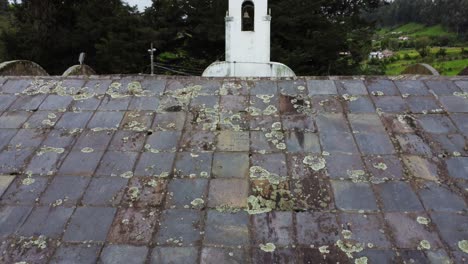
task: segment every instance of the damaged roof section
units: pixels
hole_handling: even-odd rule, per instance
[[[86,263],[266,263],[291,261],[297,263],[387,263],[416,261],[422,263],[451,261],[462,264],[468,258],[468,78],[402,77],[391,79],[383,77],[347,77],[276,79],[212,79],[196,77],[93,76],[88,78],[0,78],[0,262],[53,263],[79,259]]]

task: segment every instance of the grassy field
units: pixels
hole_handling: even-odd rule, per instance
[[[441,75],[450,76],[455,76],[465,68],[468,67],[468,59],[463,59],[457,60],[438,62],[430,63],[429,64],[438,70]],[[386,75],[399,75],[407,67],[418,62],[415,60],[400,60],[387,65]]]
[[[440,25],[436,25],[434,26],[428,27],[424,25],[416,23],[410,23],[394,28],[383,28],[376,32],[379,36],[392,35],[405,35],[411,37],[426,37],[447,36],[453,36],[456,34],[448,31]]]

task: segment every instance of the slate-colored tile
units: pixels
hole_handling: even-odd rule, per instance
[[[366,257],[368,261],[368,263],[391,264],[396,263],[398,262],[398,258],[396,252],[397,251],[387,250],[381,250],[367,249],[362,250],[364,251],[359,252],[354,255],[354,258],[357,259],[364,257]]]
[[[446,109],[450,112],[455,112],[468,113],[468,104],[466,103],[466,99],[456,96],[441,96],[440,101],[444,107]]]
[[[138,247],[130,245],[106,245],[103,250],[100,257],[100,263],[105,264],[141,264],[145,263],[148,252],[148,248],[143,246]]]
[[[393,145],[389,138],[387,134],[380,134],[375,133],[371,134],[355,134],[356,141],[362,153],[366,155],[383,155],[394,154],[395,152]]]
[[[386,95],[392,96],[396,96],[400,94],[392,80],[384,79],[379,79],[375,78],[377,79],[367,79],[365,82],[367,86],[369,93],[378,92],[382,92]]]
[[[328,174],[330,178],[337,179],[348,179],[355,178],[355,180],[358,180],[357,176],[364,177],[359,180],[366,178],[365,168],[359,155],[351,155],[335,154],[326,157],[326,161]]]
[[[279,151],[273,143],[269,142],[266,136],[264,135],[267,133],[260,131],[251,131],[250,134],[250,146],[251,152],[269,152],[267,153]]]
[[[183,112],[172,112],[170,113],[157,113],[153,122],[152,129],[156,130],[160,130],[164,131],[168,130],[175,131],[182,131],[183,128],[185,123],[186,118],[186,114]]]
[[[244,179],[248,177],[249,167],[249,157],[248,153],[241,153],[219,152],[215,152],[213,160],[212,175],[216,178],[244,178]]]
[[[20,129],[16,135],[11,139],[10,144],[12,147],[27,148],[35,148],[39,146],[44,139],[46,135],[45,132],[37,129]]]
[[[112,98],[109,96],[105,96],[107,97],[104,97],[98,109],[100,111],[123,111],[127,110],[130,103],[131,97],[119,98]]]
[[[439,179],[438,174],[438,169],[437,165],[432,162],[431,160],[423,158],[419,156],[412,156],[406,155],[402,157],[404,163],[408,168],[409,174],[414,177],[432,181],[436,181]]]
[[[431,137],[433,141],[433,153],[449,153],[453,154],[457,152],[464,156],[468,156],[468,148],[465,149],[465,139],[463,135],[459,134],[432,134]]]
[[[244,262],[247,258],[247,251],[239,249],[218,248],[208,247],[204,247],[202,251],[200,263],[207,264],[223,263],[230,264],[240,263]]]
[[[275,153],[273,154],[253,154],[251,157],[251,162],[252,166],[259,166],[265,169],[271,173],[281,176],[286,176],[288,175],[286,163],[286,159],[285,154],[281,153]]]
[[[464,240],[468,237],[468,216],[464,215],[445,213],[440,213],[431,213],[431,217],[438,229],[442,238],[448,245],[452,250],[456,251],[460,251],[460,248],[458,246],[458,242]]]
[[[166,199],[166,208],[188,208],[199,209],[204,208],[206,202],[208,183],[208,179],[173,179],[168,185],[168,191]],[[195,199],[202,199],[204,202],[201,204],[197,204]]]
[[[359,95],[367,95],[367,91],[366,87],[363,82],[364,81],[358,80],[342,80],[338,81],[335,81],[335,83],[340,93],[340,94]]]
[[[309,132],[316,132],[317,130],[315,126],[314,119],[311,117],[306,115],[298,114],[296,115],[283,115],[281,119],[283,129],[286,130],[295,130]]]
[[[23,224],[32,210],[32,207],[27,206],[0,206],[0,237],[5,237],[15,233],[18,228]]]
[[[73,98],[69,96],[49,95],[47,97],[42,103],[39,108],[39,110],[50,110],[67,109],[70,104],[72,103],[73,99]]]
[[[29,216],[25,223],[21,227],[18,232],[21,236],[36,236],[43,235],[49,237],[59,238],[64,230],[67,222],[72,214],[74,210],[74,208],[57,207],[41,206],[35,208]]]
[[[58,173],[62,175],[72,175],[89,176],[93,175],[98,165],[100,160],[104,153],[105,152],[99,151],[95,151],[91,153],[84,153],[80,151],[71,151],[61,166]]]
[[[0,116],[0,128],[4,128],[9,129],[18,128],[22,127],[23,123],[28,119],[31,114],[29,112],[21,111],[15,111],[13,112],[7,112]]]
[[[275,124],[279,123],[281,121],[279,117],[280,116],[255,116],[250,118],[249,126],[251,131],[263,131],[266,129],[271,129],[273,128]]]
[[[389,240],[385,234],[380,231],[384,229],[384,225],[383,220],[379,215],[370,214],[366,215],[362,214],[354,214],[342,213],[340,219],[343,229],[351,232],[351,236],[350,240],[355,241],[364,245],[372,244],[373,248],[386,249],[390,249],[392,246]]]
[[[7,174],[12,174],[10,173],[16,174],[23,170],[26,165],[27,161],[34,153],[32,149],[16,149],[12,150],[5,150],[2,152],[0,152],[0,173]]]
[[[245,151],[249,151],[250,146],[249,133],[249,132],[226,131],[222,131],[218,134],[217,141],[217,145],[216,149],[220,151],[240,152]]]
[[[6,111],[9,107],[18,97],[19,96],[14,95],[4,94],[6,95],[0,94],[0,111]]]
[[[145,143],[147,137],[147,133],[142,132],[126,131],[116,131],[108,148],[108,149],[112,151],[133,152],[138,152],[142,150]]]
[[[254,215],[253,217],[253,228],[255,245],[270,243],[276,244],[274,245],[278,246],[288,246],[294,243],[294,233],[293,214],[290,212],[270,212],[270,213]]]
[[[24,111],[34,111],[39,109],[39,107],[46,97],[46,95],[31,95],[33,96],[27,95],[22,95],[9,107],[9,111],[19,111],[23,110]]]
[[[82,133],[77,140],[73,148],[73,150],[78,151],[80,151],[85,148],[91,148],[96,151],[103,151],[107,149],[108,145],[112,138],[113,134],[113,132],[109,131],[97,131],[95,132],[91,130],[89,130]]]
[[[9,142],[15,135],[18,131],[19,130],[13,129],[0,129],[0,150],[4,148],[3,147],[7,146]]]
[[[336,243],[340,239],[339,237],[340,229],[336,219],[335,215],[330,213],[306,212],[300,212],[296,214],[296,224],[297,240],[299,244],[306,247],[310,247],[310,245],[331,245]]]
[[[337,96],[325,95],[318,95],[311,98],[312,110],[311,112],[316,113],[316,112],[322,114],[336,114],[344,112],[341,102]]]
[[[401,250],[400,253],[402,262],[405,263],[421,263],[421,264],[425,263],[429,263],[429,260],[423,252],[419,250]]]
[[[60,128],[70,129],[79,128],[84,128],[92,116],[93,112],[81,112],[77,113],[71,112],[67,112],[62,115],[61,119],[57,122],[55,127]]]
[[[375,197],[370,185],[366,183],[356,183],[345,181],[333,181],[331,182],[334,193],[336,206],[340,209],[346,211],[360,211],[358,210],[373,211],[378,210]]]
[[[244,179],[213,179],[210,183],[209,197],[208,201],[208,205],[210,208],[226,206],[238,208],[244,208],[247,206],[248,188],[248,181]]]
[[[239,112],[244,111],[248,106],[248,97],[246,96],[228,95],[224,95],[226,96],[221,96],[220,101],[220,111],[225,112],[231,111],[235,112]]]
[[[369,96],[356,96],[356,100],[354,100],[346,102],[348,111],[351,113],[375,113],[376,111],[375,107],[372,101]]]
[[[176,176],[181,178],[188,177],[192,178],[195,177],[210,177],[212,159],[213,153],[195,153],[181,152],[177,154],[177,158],[174,170]]]
[[[104,156],[96,172],[96,175],[110,176],[114,175],[118,176],[128,172],[132,172],[135,163],[137,159],[138,155],[137,153],[127,152],[121,152],[109,151],[104,154]]]
[[[201,212],[194,210],[174,209],[172,210],[166,210],[162,212],[159,229],[154,239],[158,245],[187,246],[198,246],[201,242],[201,219],[202,217]]]
[[[332,246],[327,246],[326,250],[329,253],[322,253],[319,247],[312,248],[311,246],[302,248],[298,250],[298,254],[299,263],[312,263],[311,260],[315,260],[313,263],[321,264],[336,263],[351,263],[348,256],[339,248],[335,245],[330,245]]]
[[[399,81],[394,82],[402,94],[413,95],[430,95],[430,94],[427,88],[423,82],[418,80],[403,80]]]
[[[263,81],[259,81],[255,82],[253,86],[250,90],[250,94],[253,95],[259,95],[272,94],[276,94],[277,92],[278,87],[276,81],[275,81],[261,80]]]
[[[352,128],[355,133],[362,133],[366,134],[377,133],[384,133],[386,132],[381,120],[380,119],[378,115],[374,113],[370,114],[349,114],[348,117],[350,124]]]
[[[175,154],[171,153],[158,153],[144,152],[140,157],[134,172],[134,176],[146,176],[163,177],[167,177],[172,174],[172,170],[175,157]]]
[[[385,213],[384,217],[386,222],[388,223],[392,231],[394,239],[396,243],[396,247],[402,249],[417,249],[420,244],[421,240],[427,240],[430,244],[432,249],[436,249],[441,247],[442,245],[435,230],[427,226],[421,224],[417,222],[417,216],[427,217],[424,215],[411,214],[399,213]]]
[[[196,264],[198,259],[198,249],[194,247],[156,247],[153,251],[151,257],[150,264],[170,264],[177,263],[192,264]]]
[[[133,208],[120,208],[116,215],[108,236],[108,241],[112,243],[124,244],[143,245],[149,243],[152,237],[152,235],[157,225],[158,212],[156,210]]]
[[[180,144],[179,142],[180,147],[183,151],[198,152],[214,151],[216,147],[216,134],[212,132],[202,131],[186,130],[182,137]]]
[[[309,92],[309,96],[318,95],[334,95],[338,93],[336,86],[334,82],[330,80],[308,80],[307,83],[308,90]]]
[[[373,97],[376,107],[381,109],[383,112],[398,113],[404,112],[408,110],[408,108],[404,100],[399,96],[383,96],[379,97]]]
[[[445,161],[447,165],[448,171],[450,176],[454,178],[463,179],[467,180],[468,178],[468,158],[466,157],[457,157],[455,158],[451,158]]]
[[[290,264],[297,263],[296,256],[296,250],[294,249],[280,249],[276,248],[274,252],[266,252],[260,249],[255,249],[253,250],[252,263],[286,263]]]
[[[54,127],[57,121],[62,117],[63,113],[55,111],[38,111],[33,113],[27,121],[27,122],[23,124],[23,128],[30,128],[34,129],[39,128],[45,129],[46,128],[50,128]]]
[[[461,92],[460,88],[456,86],[453,82],[449,81],[435,80],[427,80],[429,81],[425,81],[425,83],[429,89],[439,96],[447,95],[451,95],[455,92]]]
[[[331,134],[348,132],[349,134],[351,131],[343,114],[339,113],[341,114],[321,114],[317,116],[316,120],[316,124],[320,133],[329,133]]]
[[[409,154],[420,155],[431,156],[432,154],[431,148],[426,143],[422,138],[415,134],[404,134],[400,135],[397,135],[396,137],[404,154]]]
[[[82,203],[85,205],[100,206],[115,206],[119,204],[121,200],[128,182],[128,179],[123,178],[119,177],[105,177],[101,178],[93,178],[90,183],[83,197]]]
[[[467,208],[467,207],[462,197],[461,197],[455,192],[448,187],[431,182],[426,182],[419,188],[418,192],[425,207],[427,209],[438,211],[450,211],[454,212],[458,211],[462,211]]]
[[[151,96],[152,97],[133,97],[128,108],[128,110],[150,111],[155,111],[159,106],[159,99],[160,98]]]
[[[167,181],[163,180],[152,179],[147,177],[133,177],[130,181],[125,191],[123,198],[122,205],[132,207],[142,208],[153,207],[157,207],[161,205],[164,197],[167,190]]]
[[[101,246],[97,245],[80,245],[62,244],[57,250],[51,260],[50,264],[57,264],[74,263],[76,262],[82,264],[93,264],[97,262],[98,256],[100,252]]]
[[[15,176],[0,175],[0,198],[8,188],[13,181],[14,181],[15,177]]]
[[[124,118],[121,123],[121,127],[123,130],[138,131],[144,131],[148,130],[151,126],[154,118],[154,113],[149,111],[135,111],[131,112],[126,113]]]
[[[375,185],[377,192],[380,196],[382,201],[384,210],[388,212],[397,211],[423,211],[424,209],[415,193],[409,184],[404,182],[388,182],[384,183]]]
[[[44,193],[41,197],[40,203],[47,205],[57,204],[57,201],[61,201],[65,205],[76,205],[81,198],[91,178],[84,176],[58,176],[53,179]]]
[[[296,152],[317,153],[315,154],[321,153],[321,149],[319,141],[317,134],[311,133],[305,133],[301,131],[291,131],[287,133],[285,138],[288,152]]]
[[[88,98],[85,100],[81,100],[75,101],[70,105],[71,109],[75,109],[79,111],[93,111],[97,110],[101,103],[102,99],[103,98],[99,98],[93,97],[92,98]]]
[[[237,213],[224,213],[213,210],[209,210],[208,213],[206,223],[204,245],[219,247],[224,246],[231,247],[240,246],[245,247],[249,245],[250,238],[249,235],[249,216],[247,213],[242,211]]]
[[[177,149],[179,140],[181,136],[181,132],[163,131],[157,131],[152,134],[153,135],[148,136],[145,147],[149,144],[151,149],[155,149],[159,151],[174,151]]]
[[[87,127],[90,128],[117,128],[119,127],[124,115],[124,112],[112,112],[97,111],[94,115],[89,123],[88,123]]]
[[[442,115],[430,114],[432,115],[421,115],[417,116],[418,122],[425,131],[431,133],[437,134],[446,133],[453,133],[457,132],[457,131],[456,127],[452,124],[451,120],[446,116]]]
[[[435,99],[432,97],[424,96],[426,97],[420,96],[411,96],[405,99],[405,100],[409,108],[412,113],[427,113],[441,108]]]
[[[75,133],[71,133],[67,131],[57,130],[52,130],[47,136],[42,145],[57,148],[66,148],[70,146],[73,141],[77,136]]]
[[[2,91],[5,93],[10,94],[20,93],[24,91],[30,85],[33,80],[31,79],[10,79],[5,82],[2,87]]]
[[[100,241],[105,241],[108,231],[112,223],[116,210],[117,209],[106,207],[78,207],[73,215],[63,238],[64,241],[73,241],[75,242],[92,240],[97,242]]]
[[[1,203],[12,204],[22,204],[29,205],[34,204],[36,200],[44,190],[46,188],[48,179],[45,177],[33,177],[31,181],[23,181],[26,177],[17,177],[15,181],[9,187],[2,197]]]
[[[402,179],[404,175],[404,172],[402,164],[400,160],[397,156],[390,155],[388,156],[369,156],[364,158],[364,161],[366,164],[371,177],[371,179],[381,180],[387,179],[394,180]]]

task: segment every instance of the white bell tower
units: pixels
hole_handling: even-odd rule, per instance
[[[268,63],[270,60],[270,41],[271,17],[268,10],[268,4],[267,0],[230,0],[228,15],[225,19],[226,21],[226,61],[239,62],[253,62]]]
[[[211,77],[292,77],[296,75],[290,68],[283,64],[274,62],[270,62],[270,43],[271,21],[271,13],[268,7],[268,0],[229,0],[229,9],[225,18],[226,28],[226,48],[225,55],[226,61],[222,62],[215,62],[206,69],[202,76]]]

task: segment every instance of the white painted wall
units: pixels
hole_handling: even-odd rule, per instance
[[[270,41],[271,19],[268,13],[268,0],[250,0],[254,3],[255,9],[254,31],[242,31],[242,5],[245,0],[230,0],[228,17],[226,17],[226,61],[235,62],[259,62],[266,63],[270,61]]]
[[[209,77],[296,77],[295,73],[287,66],[283,64],[275,62],[261,63],[243,62],[215,62],[208,67],[204,72],[202,76]]]

